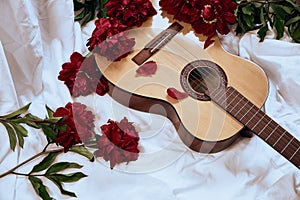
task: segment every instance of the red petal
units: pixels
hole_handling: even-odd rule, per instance
[[[233,14],[229,12],[225,12],[227,13],[224,13],[224,18],[227,22],[232,23],[234,23],[236,19],[236,16]]]
[[[213,43],[214,43],[214,40],[211,40],[210,36],[209,38],[207,38],[204,44],[204,49],[205,49]]]
[[[149,61],[145,63],[139,67],[136,71],[136,73],[138,73],[140,75],[144,76],[148,76],[154,74],[155,74],[155,73],[157,69],[157,65],[155,61]]]
[[[167,90],[167,94],[171,97],[175,99],[183,99],[187,97],[188,97],[188,93],[184,92],[181,92],[174,88],[168,88]]]
[[[71,63],[77,64],[80,65],[82,63],[85,58],[86,57],[83,57],[80,53],[76,52],[72,52],[74,53],[70,56]]]

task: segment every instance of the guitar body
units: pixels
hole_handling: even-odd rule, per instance
[[[180,91],[185,91],[183,80],[183,72],[191,62],[201,61],[214,63],[220,67],[225,75],[224,80],[228,86],[232,86],[253,103],[256,107],[261,107],[264,103],[268,93],[268,82],[265,73],[255,64],[246,60],[230,54],[224,51],[217,37],[215,43],[204,51],[203,44],[193,33],[186,34],[178,33],[167,44],[147,60],[157,62],[157,71],[152,76],[140,76],[135,72],[139,66],[132,59],[138,52],[144,48],[146,44],[155,38],[162,30],[149,27],[143,27],[135,29],[129,31],[128,37],[135,38],[136,44],[132,52],[124,58],[119,61],[109,61],[104,57],[97,55],[96,60],[99,68],[103,75],[109,81],[109,94],[118,102],[130,108],[140,111],[162,115],[170,119],[174,125],[181,139],[187,146],[196,151],[206,153],[211,153],[220,151],[226,148],[239,137],[239,132],[244,126],[233,117],[212,101],[198,99],[190,95],[186,98],[178,100],[167,95],[167,89],[173,87]],[[161,27],[167,27],[172,23],[158,16],[153,19],[153,24],[159,23]],[[189,29],[188,25],[184,25],[184,30]]]

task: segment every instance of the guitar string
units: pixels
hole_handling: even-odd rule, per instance
[[[288,145],[284,145],[284,146],[288,146],[292,145],[297,149],[294,151],[298,151],[299,145],[297,145],[297,143],[298,140],[281,126],[279,125],[281,129],[283,129],[284,130],[283,133],[280,129],[280,133],[279,134],[279,129],[273,133],[271,134],[275,136],[274,134],[279,135],[279,137],[283,138],[279,140],[283,141],[282,139],[286,139]],[[273,123],[270,124],[275,126],[273,129],[269,126],[263,128],[270,131],[271,128],[271,132],[275,127],[276,129],[276,122],[272,119],[271,120],[275,122],[275,124]],[[180,46],[188,52],[191,56],[196,58],[196,57],[192,55],[189,51],[182,46]],[[252,108],[248,113],[252,113],[253,116],[257,112],[252,112]],[[204,71],[208,73],[210,73],[210,71],[209,71],[204,68],[202,71]],[[267,123],[270,121],[266,119],[267,121],[266,123],[265,118],[263,118],[262,122],[263,120],[266,124]],[[192,75],[191,76],[197,80],[197,77],[196,77]],[[253,118],[260,117],[256,115],[255,115]],[[291,136],[293,138],[289,139],[287,139]],[[290,135],[286,135],[285,132],[289,134]],[[255,107],[258,109],[260,108]],[[277,142],[278,144],[280,143],[278,142]],[[281,152],[284,153],[284,152],[285,151]],[[200,80],[199,83],[201,82]],[[250,102],[248,99],[247,100]],[[266,139],[265,141],[267,142]],[[231,101],[230,103],[232,103]],[[294,144],[295,142],[296,144]],[[290,141],[292,142],[289,142]]]
[[[299,149],[299,144],[298,146],[297,142],[293,136],[291,134],[290,136],[285,134],[287,131],[284,129],[278,124],[273,120],[272,119],[267,121],[266,125],[261,124],[265,133],[269,133],[268,139],[269,139],[270,136],[274,136],[278,135],[282,138],[279,143],[278,142],[272,144],[272,143],[266,139],[262,138],[266,142],[268,143],[270,142],[271,144],[269,144],[270,146],[275,147],[276,143],[278,143],[282,148],[281,152],[278,151],[280,150],[275,148],[279,153],[284,155],[288,160],[293,160],[294,156],[299,154],[297,154]],[[237,111],[235,115],[236,115],[241,112],[240,111],[244,109],[244,107],[238,107],[234,106],[230,111],[230,112]],[[248,102],[244,105],[248,105],[252,108],[251,104],[255,105],[251,103],[250,105],[248,104],[249,100],[245,98],[245,100]],[[253,118],[256,117],[260,118],[256,113],[257,111],[253,110],[255,111],[254,115],[255,114]],[[284,140],[285,139],[287,145],[281,144]],[[233,100],[226,105],[231,105],[234,101],[235,100]],[[261,137],[260,135],[264,132],[258,132],[257,135]],[[199,85],[202,85],[202,81],[199,81]],[[251,113],[253,109],[251,109],[248,113],[252,114]],[[271,123],[268,127],[268,125],[271,121],[276,123]],[[226,96],[225,101],[226,102],[228,100]],[[277,129],[277,131],[273,132],[274,129]],[[251,129],[253,132],[255,127]],[[225,111],[228,108],[224,107]],[[256,107],[257,110],[261,110],[260,109]],[[261,118],[264,119],[260,121],[263,121],[266,118]],[[287,139],[291,137],[289,136],[293,137],[291,139]],[[239,102],[243,99],[244,98],[241,98]],[[272,128],[271,125],[276,127]],[[238,96],[239,94],[240,93],[235,94]],[[235,90],[232,88],[233,91],[237,91]],[[288,149],[285,147],[289,147]],[[277,128],[279,127],[282,129]],[[210,71],[205,71],[208,72]],[[287,156],[290,155],[292,156]]]
[[[290,139],[288,139],[289,135],[285,135],[284,133],[286,132],[288,133],[285,129],[278,124],[273,119],[269,120],[264,118],[261,120],[263,123],[263,119],[265,124],[269,124],[271,122],[270,126],[265,125],[261,124],[263,127],[265,133],[268,129],[268,132],[273,130],[276,128],[279,130],[269,135],[271,136],[271,135],[275,136],[275,134],[279,135],[279,137],[283,135],[282,139],[286,139],[288,145],[287,146],[293,145],[294,148],[295,146],[295,152],[298,151],[299,146],[297,145],[297,141],[295,140],[296,138],[290,134],[292,138]],[[244,109],[242,108],[237,107],[236,109],[234,108],[230,111],[237,111],[236,115],[237,114],[240,113],[238,112]],[[255,113],[258,111],[254,110],[252,114],[254,116],[253,119],[253,121],[255,117],[258,117],[258,120],[261,118]],[[208,74],[214,75],[210,73],[210,71],[204,69],[202,70],[205,77],[207,71]],[[208,88],[204,85],[203,85],[202,81],[199,81],[199,87],[205,87],[207,90]],[[283,132],[279,131],[282,133],[277,132],[280,130],[278,128],[277,125],[284,130]],[[245,99],[250,103],[256,107],[256,109],[261,110],[258,108],[246,98]],[[227,105],[230,105],[234,100],[230,101],[232,102],[227,103]],[[276,127],[272,128],[271,129],[271,125],[273,125]],[[249,114],[251,114],[251,113],[252,108],[248,113]],[[256,135],[260,136],[261,133],[260,132]],[[228,99],[226,98],[225,97],[225,101],[226,103]],[[198,78],[192,75],[192,74],[190,75],[194,77],[192,78]],[[191,64],[195,67],[198,67],[193,64]],[[201,75],[198,77],[202,77]],[[289,141],[291,141],[290,143],[289,145]],[[267,142],[266,138],[265,141]],[[224,101],[224,100],[222,101],[223,103]],[[247,105],[249,105],[248,102]],[[281,140],[282,142],[284,141],[282,140]],[[274,144],[273,148],[275,146]],[[237,95],[239,94],[238,92]],[[256,114],[255,116],[254,114]],[[264,119],[266,119],[265,121]],[[296,144],[294,144],[295,142]],[[225,109],[226,111],[226,108]]]
[[[280,126],[280,128],[284,130],[283,134],[277,127],[274,127],[273,129],[276,128],[279,130],[274,132],[276,133],[272,134],[272,135],[276,134],[277,136],[279,133],[280,138],[282,138],[281,141],[283,141],[282,139],[286,139],[286,140],[291,142],[287,143],[289,145],[291,144],[295,146],[296,146],[296,149],[295,151],[298,151],[299,148],[297,148],[298,145],[297,144],[295,145],[293,143],[297,142],[293,139],[295,139],[295,137],[291,135],[292,134],[286,135],[285,132],[288,133],[285,129]],[[257,112],[251,114],[255,116],[253,118],[259,117],[260,116],[256,115]],[[184,49],[191,55],[193,56],[191,57],[195,57],[193,55],[182,46],[180,46]],[[271,128],[270,126],[268,127],[264,127],[264,129],[268,129],[267,130]],[[293,137],[290,139],[288,139],[289,135],[290,135]],[[249,113],[251,113],[253,109],[251,109]],[[198,78],[194,76],[192,77],[197,78],[194,80],[198,80],[196,79]],[[265,121],[265,118],[263,118],[262,121]],[[284,151],[281,152],[284,153],[284,152],[286,148],[284,148]],[[271,123],[272,126],[275,123]],[[206,70],[204,69],[204,71],[208,71]],[[208,73],[210,73],[209,70]],[[227,101],[227,99],[224,100]],[[265,140],[266,142],[268,141],[266,140]],[[201,82],[200,80],[199,83]],[[281,133],[278,132],[280,131]],[[197,92],[196,90],[195,92]],[[232,103],[231,101],[230,103]],[[276,124],[274,125],[276,126]],[[198,88],[199,90],[199,87]],[[225,110],[226,112],[226,109]],[[278,143],[279,145],[279,142]]]

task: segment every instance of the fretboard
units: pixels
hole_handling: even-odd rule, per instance
[[[231,87],[229,87],[223,90],[217,90],[209,94],[210,98],[240,122],[257,135],[278,152],[298,168],[300,168],[300,142],[293,136],[252,103],[236,90]]]

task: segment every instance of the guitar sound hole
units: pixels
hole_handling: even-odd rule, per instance
[[[217,64],[207,60],[197,60],[190,63],[185,66],[181,73],[181,84],[184,90],[192,97],[199,100],[205,101],[209,101],[210,97],[205,94],[220,88],[227,88],[227,78],[225,72]]]
[[[196,67],[198,68],[194,68],[190,73],[188,77],[188,82],[190,86],[195,92],[204,94],[206,90],[210,91],[211,90],[217,89],[220,83],[220,78],[218,74],[214,69],[207,67]]]

